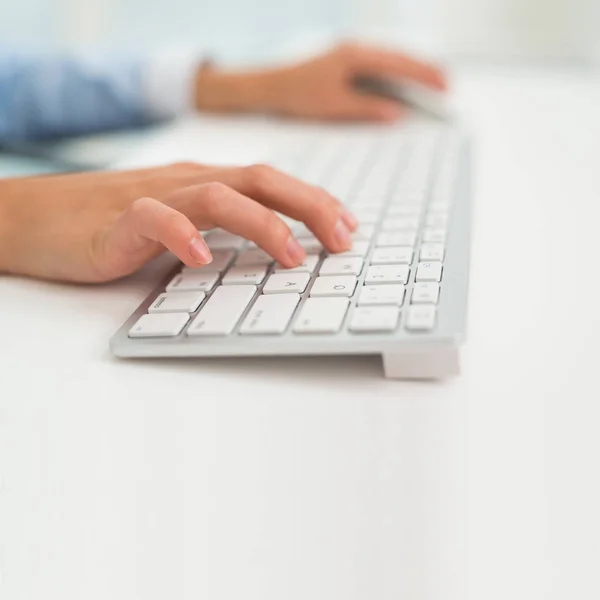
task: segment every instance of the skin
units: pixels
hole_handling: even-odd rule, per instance
[[[210,251],[198,231],[219,227],[251,240],[285,266],[291,268],[301,263],[306,255],[276,211],[305,223],[330,252],[341,252],[351,247],[351,232],[358,226],[355,218],[329,193],[261,164],[240,168],[219,168],[187,163],[152,169],[122,172],[113,171],[0,180],[0,272],[71,282],[101,283],[127,276],[167,249],[188,266],[201,268],[212,260]],[[360,94],[350,85],[357,74],[409,78],[441,91],[447,86],[440,69],[400,54],[354,45],[345,45],[309,61],[280,69],[240,73],[224,73],[207,67],[199,68],[196,80],[196,109],[216,112],[263,111],[305,119],[393,121],[402,115],[402,107],[392,101]]]

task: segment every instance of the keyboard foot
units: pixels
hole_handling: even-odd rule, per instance
[[[436,380],[449,378],[460,374],[460,361],[459,350],[457,346],[449,345],[447,346],[425,346],[421,349],[414,349],[383,354],[383,365],[386,378],[401,379],[436,379]]]

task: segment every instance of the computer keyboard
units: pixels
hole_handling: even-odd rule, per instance
[[[204,233],[214,261],[204,268],[194,269],[178,264],[111,339],[112,350],[119,357],[236,356],[382,354],[386,376],[404,378],[443,378],[459,373],[459,348],[465,335],[470,236],[469,156],[467,140],[450,126],[382,130],[341,129],[298,137],[278,148],[269,162],[280,169],[325,188],[347,204],[360,223],[350,251],[330,255],[306,226],[286,219],[308,256],[301,266],[285,269],[254,244],[220,229]]]

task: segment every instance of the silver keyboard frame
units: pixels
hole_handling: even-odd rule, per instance
[[[341,329],[337,334],[316,334],[294,333],[290,325],[283,335],[239,335],[239,328],[254,301],[250,304],[231,335],[223,337],[194,337],[186,335],[187,326],[179,336],[168,338],[129,338],[128,332],[136,321],[147,312],[148,308],[182,266],[179,260],[110,340],[110,348],[117,357],[124,358],[301,356],[306,355],[382,355],[386,377],[409,379],[441,379],[460,374],[459,350],[466,337],[472,213],[471,174],[471,146],[467,137],[461,136],[458,168],[452,209],[447,227],[446,250],[435,328],[429,332],[408,332],[403,325],[406,309],[409,305],[418,261],[418,251],[414,255],[398,328],[394,333],[351,333],[346,329],[357,301],[358,291],[363,284],[373,246],[365,258],[365,266],[360,276]],[[292,318],[291,324],[307,298],[314,281],[313,277]],[[416,248],[418,248],[423,229],[421,224]],[[257,288],[257,296],[260,292],[268,277]]]

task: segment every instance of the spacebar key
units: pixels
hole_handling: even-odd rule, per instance
[[[255,285],[226,285],[217,288],[191,324],[187,332],[189,336],[217,336],[230,334],[233,330],[251,301],[257,289]]]

